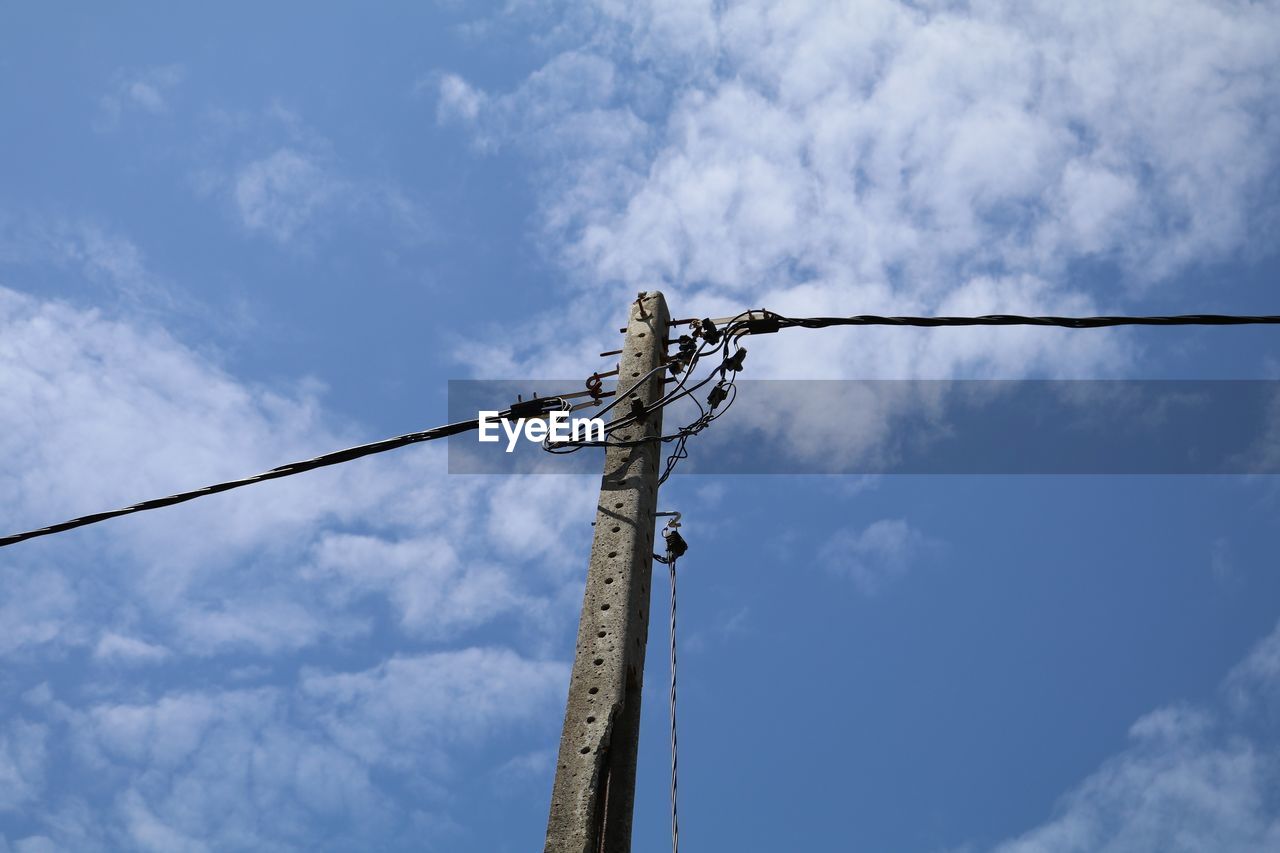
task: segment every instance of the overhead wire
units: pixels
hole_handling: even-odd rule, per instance
[[[935,327],[950,326],[1054,326],[1077,329],[1137,325],[1150,326],[1280,324],[1280,315],[1243,316],[1195,315],[1124,317],[1114,316],[1078,317],[1001,315],[986,315],[970,317],[889,317],[877,315],[859,315],[848,317],[791,318],[761,310],[745,312],[723,321],[700,321],[716,327],[721,322],[721,343],[711,352],[725,351],[725,358],[701,382],[690,388],[685,387],[704,351],[700,348],[689,361],[676,388],[645,409],[644,414],[658,410],[677,399],[688,396],[698,405],[699,417],[673,435],[613,443],[632,445],[655,441],[675,441],[675,448],[668,458],[658,482],[660,487],[671,474],[678,462],[687,457],[687,440],[727,412],[737,397],[736,369],[728,370],[730,343],[750,334],[766,334],[786,328],[818,328],[879,325]],[[654,554],[655,559],[668,565],[670,584],[670,682],[669,699],[671,764],[670,773],[670,816],[673,853],[678,853],[679,832],[677,799],[678,759],[677,736],[677,590],[676,567],[679,554],[672,552],[669,539],[667,557]],[[718,369],[724,396],[707,411],[692,393],[715,377]],[[624,394],[619,394],[610,408],[641,385],[637,382]],[[615,422],[618,429],[625,423]],[[606,446],[611,442],[596,442]]]
[[[890,317],[875,315],[835,317],[791,318],[761,310],[746,312],[722,321],[701,321],[714,325],[725,324],[721,330],[726,352],[730,342],[752,334],[768,334],[786,328],[818,328],[877,325],[933,327],[954,326],[1053,326],[1077,329],[1137,325],[1146,326],[1280,324],[1280,315],[1242,316],[1196,315],[1123,317],[1115,316],[1078,317],[1001,315],[986,315],[970,317]],[[671,768],[670,773],[670,816],[673,853],[678,853],[677,771],[678,767],[677,731],[677,653],[676,636],[677,590],[676,567],[678,554],[672,552],[669,539],[667,557],[653,556],[668,566],[670,583],[670,684],[669,701]],[[686,440],[726,413],[736,398],[736,383],[730,377],[719,412],[714,404],[708,413],[694,397],[701,416],[677,433],[675,450],[669,457],[658,482],[659,486],[666,481],[679,461],[687,457]],[[726,378],[727,355],[718,367],[724,382]],[[695,357],[681,382],[682,387],[697,361]],[[691,391],[701,387],[716,374],[713,372]],[[728,374],[736,379],[736,370]],[[652,408],[660,408],[661,401]]]
[[[680,460],[687,457],[686,442],[731,408],[737,394],[735,381],[742,364],[733,364],[746,350],[729,356],[729,347],[747,335],[774,333],[789,328],[819,329],[843,326],[950,327],[977,326],[1036,326],[1078,329],[1126,326],[1207,326],[1280,325],[1280,315],[1236,315],[1202,314],[1143,316],[1092,316],[1082,317],[993,314],[973,316],[900,316],[866,315],[810,317],[795,318],[762,309],[742,312],[732,317],[692,322],[695,337],[701,332],[717,336],[690,352],[677,384],[656,401],[607,425],[605,441],[542,442],[545,450],[556,453],[574,452],[587,446],[629,446],[656,441],[675,444],[658,483],[664,483]],[[479,420],[470,420],[386,439],[283,465],[250,477],[227,481],[113,510],[83,516],[49,526],[0,537],[0,547],[85,526],[129,514],[161,508],[264,481],[289,476],[477,428]],[[693,422],[670,434],[633,440],[609,440],[612,435],[675,402],[691,396],[714,379],[719,372],[720,380],[714,393],[719,399],[707,409],[694,397],[700,415]],[[562,410],[570,408],[566,399],[551,397],[514,404],[502,417],[517,417],[553,402]],[[646,373],[596,413],[598,417],[612,410],[657,373],[668,369],[665,362]],[[723,351],[724,355],[715,368],[693,386],[688,385],[700,360]]]
[[[1109,315],[1076,317],[1047,315],[1042,316],[998,314],[971,316],[900,316],[864,315],[793,318],[762,310],[747,313],[754,315],[746,320],[747,334],[765,333],[783,328],[800,327],[815,329],[839,326],[961,327],[968,326],[1036,326],[1078,329],[1126,326],[1180,326],[1197,325],[1210,326],[1273,325],[1280,324],[1280,315],[1230,315],[1208,314],[1126,316]]]
[[[691,353],[675,387],[637,413],[617,418],[605,428],[605,441],[543,442],[544,449],[555,453],[574,452],[584,447],[634,446],[656,441],[675,444],[659,479],[659,486],[665,482],[681,459],[687,458],[687,440],[727,412],[737,395],[736,372],[741,366],[728,370],[732,357],[728,355],[731,346],[745,336],[772,333],[791,328],[819,329],[843,326],[950,327],[979,326],[1033,326],[1081,329],[1135,325],[1148,326],[1232,326],[1256,324],[1280,325],[1280,315],[1230,315],[1208,314],[1128,316],[1108,315],[1076,317],[1049,315],[905,316],[868,315],[804,317],[789,317],[764,309],[752,309],[727,318],[678,321],[671,325],[690,325],[695,337],[704,330],[716,336],[716,343],[703,345]],[[613,439],[614,433],[685,397],[691,398],[700,410],[697,419],[673,433],[637,439]],[[722,380],[716,387],[721,396],[708,412],[693,394],[715,378],[718,371]],[[698,364],[704,357],[724,351],[719,364],[695,385],[688,385]],[[653,369],[615,397],[597,416],[611,410],[660,370],[661,366]]]
[[[121,508],[82,516],[44,527],[0,537],[0,547],[97,523],[121,516],[167,507],[202,497],[270,480],[282,478],[423,442],[449,437],[479,428],[478,418],[393,437],[324,454],[307,460],[288,463],[261,473],[137,503]],[[557,396],[518,402],[501,414],[505,417],[545,413],[567,407],[567,403]]]

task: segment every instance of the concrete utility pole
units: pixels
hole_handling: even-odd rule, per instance
[[[607,448],[587,581],[552,796],[545,849],[546,853],[628,853],[630,847],[643,674],[647,633],[660,445],[657,441],[636,446]],[[642,293],[632,306],[617,378],[619,394],[663,363],[670,317],[661,292]],[[614,408],[614,420],[630,416],[633,399],[647,406],[663,395],[665,371],[659,370]],[[661,411],[614,434],[619,441],[661,436]]]

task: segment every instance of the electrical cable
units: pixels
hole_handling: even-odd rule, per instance
[[[1094,316],[1082,317],[1010,315],[1002,314],[971,316],[900,316],[858,315],[843,317],[790,318],[766,311],[748,312],[754,316],[744,321],[747,335],[775,332],[782,328],[799,327],[818,329],[839,326],[869,326],[873,325],[931,327],[994,326],[1048,326],[1078,329],[1136,325],[1149,326],[1183,326],[1187,325],[1228,326],[1257,324],[1280,325],[1280,315],[1231,315],[1201,314],[1154,316]]]
[[[901,316],[857,315],[846,317],[791,318],[763,309],[746,311],[729,318],[689,322],[695,331],[709,327],[717,337],[723,339],[723,348],[727,354],[731,342],[735,342],[748,335],[773,333],[786,328],[806,328],[817,329],[841,326],[868,326],[872,325],[934,327],[991,326],[1051,326],[1075,329],[1098,328],[1133,325],[1160,326],[1212,325],[1231,326],[1254,324],[1280,325],[1280,315],[1228,315],[1206,314],[1152,316],[1101,316],[1079,317],[1010,315],[948,316]],[[736,398],[736,386],[731,378],[726,382],[726,372],[741,369],[741,363],[731,366],[727,356],[719,367],[724,398],[720,411],[703,412],[699,403],[700,418],[674,435],[661,437],[663,441],[676,440],[676,448],[669,457],[658,484],[663,484],[681,459],[687,458],[686,440],[724,414]],[[714,377],[714,373],[688,391],[697,390]],[[691,374],[696,358],[689,364]]]
[[[678,765],[677,723],[677,646],[676,642],[677,610],[676,559],[669,550],[668,566],[670,582],[670,737],[671,762],[670,799],[672,846],[673,853],[678,853],[678,816],[677,793]]]
[[[728,397],[731,403],[736,394],[732,381],[725,382],[726,373],[741,370],[741,357],[746,353],[740,349],[733,357],[727,355],[730,346],[745,333],[738,321],[750,316],[752,312],[744,312],[730,319],[723,334],[709,321],[694,322],[694,336],[680,336],[681,353],[688,360],[676,386],[637,413],[619,417],[605,428],[605,441],[552,442],[549,438],[543,442],[543,449],[553,453],[571,453],[586,447],[628,447],[655,442],[677,442],[677,449],[669,458],[659,485],[670,475],[676,461],[687,457],[684,446],[689,436],[698,432],[720,415],[709,416],[695,397],[700,413],[699,418],[676,433],[633,440],[611,440],[610,436],[619,430],[638,422],[642,418],[696,392],[713,380],[719,370],[724,393],[721,399]],[[723,351],[727,354],[706,377],[692,386],[686,386],[701,358]],[[596,413],[597,418],[610,410],[658,371],[660,367],[651,370],[624,391],[618,393],[610,404]],[[707,342],[698,348],[693,341],[701,335]],[[729,365],[737,359],[736,367]],[[681,361],[677,359],[667,365]]]
[[[0,547],[85,526],[126,515],[170,506],[198,498],[270,480],[294,475],[419,443],[447,437],[478,428],[478,418],[445,425],[431,429],[402,435],[325,454],[308,460],[288,463],[253,476],[227,481],[164,497],[140,502],[123,508],[91,514],[41,528],[0,537]],[[501,417],[525,417],[543,414],[567,407],[567,403],[556,396],[516,402]]]
[[[680,512],[658,514],[675,516],[661,532],[666,542],[666,557],[653,555],[668,566],[670,583],[669,632],[670,639],[669,650],[670,675],[669,690],[670,745],[671,764],[670,769],[670,809],[672,844],[672,853],[678,853],[678,796],[677,685],[677,593],[676,567],[678,559],[687,552],[688,546],[679,532]]]
[[[574,452],[584,446],[630,446],[652,441],[677,442],[659,481],[664,483],[680,459],[687,458],[686,441],[723,414],[737,397],[733,375],[741,368],[742,348],[733,357],[728,355],[731,345],[746,335],[774,333],[786,328],[820,329],[841,326],[955,327],[966,326],[1048,326],[1078,329],[1135,325],[1156,326],[1230,326],[1254,324],[1280,325],[1280,315],[1228,315],[1206,314],[1154,316],[1103,316],[1081,317],[1011,315],[950,316],[867,316],[791,318],[765,310],[750,310],[720,321],[693,321],[693,337],[682,336],[682,348],[701,334],[706,343],[690,352],[678,385],[639,412],[622,416],[607,426],[605,442],[542,443],[545,450],[557,453]],[[412,444],[445,437],[476,428],[479,421],[471,420],[392,438],[327,454],[306,461],[290,463],[250,477],[224,482],[110,511],[83,516],[43,528],[0,537],[0,547],[129,514],[165,507],[208,495],[348,461]],[[672,434],[633,441],[608,441],[610,435],[697,391],[714,379],[718,369],[721,378],[712,396],[720,395],[707,411],[698,403],[700,415],[694,422]],[[502,414],[505,418],[548,413],[550,402],[565,410],[568,401],[553,397],[520,402]],[[687,386],[700,359],[722,351],[726,354],[717,367],[695,385]],[[649,371],[597,413],[597,417],[606,413],[667,365],[661,365]]]

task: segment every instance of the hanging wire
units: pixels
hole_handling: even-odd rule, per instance
[[[85,526],[126,515],[170,506],[198,498],[274,479],[290,476],[419,443],[443,438],[476,429],[480,421],[473,419],[394,437],[325,454],[308,460],[289,463],[252,476],[223,482],[160,498],[143,501],[123,508],[91,514],[41,528],[0,537],[0,547]],[[518,402],[502,413],[501,417],[527,417],[567,408],[567,402],[557,396]]]
[[[677,796],[678,764],[677,725],[677,646],[676,642],[677,614],[677,591],[676,568],[677,558],[671,557],[668,563],[670,583],[670,688],[669,695],[671,768],[670,769],[670,807],[672,846],[673,853],[678,853],[678,800]]]
[[[677,595],[676,566],[678,559],[687,552],[688,545],[679,533],[681,512],[658,512],[656,516],[671,516],[670,520],[662,532],[666,545],[666,556],[654,555],[655,559],[667,565],[669,570],[670,590],[669,624],[670,630],[670,676],[669,701],[671,766],[670,771],[670,808],[672,847],[673,853],[678,853],[679,824],[678,819],[678,796],[677,687]]]

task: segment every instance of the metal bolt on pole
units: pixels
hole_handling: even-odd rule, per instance
[[[629,853],[653,552],[660,444],[656,441],[634,446],[607,448],[590,560],[548,822],[545,853]],[[661,292],[642,293],[632,305],[617,377],[619,394],[663,363],[670,315]],[[615,434],[620,441],[661,436],[661,411]],[[646,406],[661,398],[665,371],[658,370],[630,395]],[[624,400],[614,409],[614,420],[630,415],[631,402]]]

